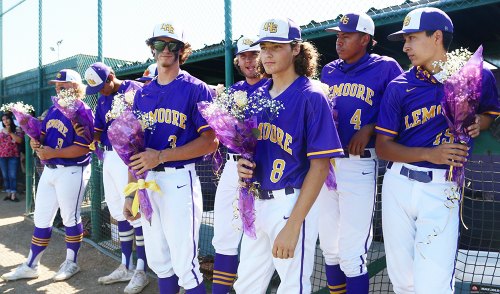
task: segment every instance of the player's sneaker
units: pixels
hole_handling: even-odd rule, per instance
[[[149,280],[147,276],[146,275],[145,271],[141,270],[136,270],[133,275],[133,276],[128,285],[124,288],[124,293],[129,294],[135,294],[139,293],[149,284]]]
[[[1,276],[1,280],[2,279],[6,281],[11,281],[21,279],[27,279],[38,278],[39,274],[38,269],[38,267],[33,268],[29,267],[26,263],[24,263],[20,265],[14,270]]]
[[[53,278],[56,281],[60,281],[67,280],[80,271],[80,267],[74,262],[70,260],[65,260],[60,266],[59,270]]]
[[[130,281],[133,275],[134,275],[134,271],[132,270],[128,270],[124,264],[122,264],[110,274],[106,276],[100,277],[98,279],[98,283],[104,285],[112,284],[114,283],[121,282]]]

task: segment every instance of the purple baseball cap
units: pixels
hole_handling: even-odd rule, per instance
[[[431,7],[425,7],[416,9],[408,13],[403,22],[402,30],[396,32],[387,36],[387,39],[391,41],[403,41],[403,34],[407,34],[424,31],[429,31],[440,30],[444,32],[448,32],[453,33],[453,24],[450,18],[446,13],[439,9]]]
[[[155,63],[148,66],[148,67],[144,72],[142,77],[135,79],[136,81],[143,82],[150,81],[155,78],[158,74],[157,64]]]
[[[105,64],[101,62],[96,62],[89,67],[85,72],[85,79],[88,85],[86,89],[86,95],[92,95],[98,93],[104,86],[104,84],[108,78],[111,71],[111,68]]]
[[[301,29],[295,22],[290,19],[276,18],[272,18],[274,19],[269,19],[264,22],[263,23],[260,28],[259,39],[250,46],[254,46],[263,42],[284,43],[290,43],[296,41],[302,41],[301,36]]]
[[[49,84],[53,84],[57,82],[72,82],[81,83],[82,81],[81,77],[79,73],[73,70],[69,69],[63,69],[58,72],[55,79],[48,82]]]
[[[345,32],[350,33],[357,32],[366,33],[372,36],[374,36],[375,29],[375,25],[372,19],[368,14],[364,13],[348,13],[343,15],[339,22],[338,26],[326,29],[326,31],[339,32]]]

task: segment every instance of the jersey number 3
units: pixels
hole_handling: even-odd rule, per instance
[[[270,180],[272,183],[276,183],[281,179],[286,163],[284,160],[280,159],[276,159],[273,163],[273,170],[271,171]]]
[[[354,125],[354,129],[359,130],[361,125],[361,109],[357,109],[353,115],[350,120],[350,124]]]

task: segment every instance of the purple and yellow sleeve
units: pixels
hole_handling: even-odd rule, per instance
[[[394,84],[390,84],[385,92],[381,102],[377,123],[375,128],[375,132],[384,135],[391,137],[396,137],[400,128],[401,120],[401,109],[399,101],[400,96],[397,92],[396,87],[392,86]]]
[[[484,69],[483,72],[482,87],[482,91],[481,98],[478,110],[478,113],[488,115],[494,118],[500,115],[500,104],[499,99],[498,90],[496,86],[496,81],[493,74],[490,70]]]
[[[195,104],[193,108],[192,114],[193,122],[196,128],[198,133],[202,133],[211,129],[207,122],[203,117],[199,111],[197,105],[198,102],[205,101],[211,102],[212,100],[212,96],[208,87],[206,84],[202,84],[198,86],[197,96],[195,100]]]
[[[338,157],[343,156],[343,149],[328,105],[325,97],[321,95],[317,95],[320,97],[312,97],[313,99],[308,99],[307,104],[308,102],[306,113],[307,116],[305,122],[306,122],[307,150],[307,156],[309,159]]]

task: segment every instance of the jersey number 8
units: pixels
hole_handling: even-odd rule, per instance
[[[284,160],[280,159],[276,159],[273,163],[273,169],[271,172],[270,179],[272,183],[276,183],[281,179],[286,163]]]

